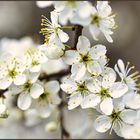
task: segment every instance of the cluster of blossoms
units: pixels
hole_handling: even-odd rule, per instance
[[[74,26],[65,26],[68,22],[88,28],[94,40],[98,40],[100,32],[104,34],[108,42],[113,42],[111,35],[113,34],[112,29],[116,28],[114,19],[115,15],[112,12],[111,6],[109,5],[107,1],[97,1],[96,7],[87,1],[38,1],[37,3],[41,8],[54,4],[55,10],[50,13],[51,21],[44,16],[41,24],[43,27],[40,32],[43,34],[45,39],[44,44],[36,47],[29,46],[25,43],[19,53],[7,51],[2,48],[2,52],[0,60],[0,90],[9,90],[13,95],[18,96],[17,103],[18,107],[23,110],[27,110],[26,114],[27,118],[32,114],[36,118],[40,117],[43,118],[48,118],[55,109],[57,108],[61,101],[60,97],[58,95],[60,88],[69,95],[68,108],[70,110],[74,109],[79,106],[83,109],[91,108],[97,110],[101,115],[94,121],[94,126],[97,131],[103,133],[110,129],[110,133],[113,130],[120,136],[127,138],[136,137],[140,137],[140,133],[134,134],[139,126],[137,123],[139,119],[140,100],[139,87],[138,81],[139,77],[138,72],[130,73],[130,71],[135,67],[129,67],[129,62],[126,66],[120,58],[114,68],[115,69],[108,67],[108,59],[106,55],[107,50],[105,46],[101,44],[91,46],[90,42],[86,36],[80,35],[78,38],[77,44],[75,48],[71,47],[65,43],[69,40],[69,35],[63,31],[66,29],[74,29]],[[55,60],[60,59],[66,64],[71,66],[71,74],[62,78],[62,83],[60,86],[58,80],[49,80],[51,81],[40,80],[40,77],[43,64],[50,60]],[[4,95],[0,97],[1,100],[0,105],[0,113],[3,114],[7,111],[7,109],[4,103]],[[46,129],[53,130],[57,125],[51,122]],[[131,131],[130,136],[126,135],[127,131]],[[1,46],[7,46],[7,44],[1,43]],[[30,118],[26,120],[30,122]]]
[[[136,127],[135,123],[137,118],[137,113],[140,108],[140,94],[138,93],[139,87],[138,81],[139,77],[138,72],[130,73],[130,71],[135,67],[129,67],[129,62],[126,67],[124,63],[120,58],[118,61],[114,68],[114,69],[108,67],[108,60],[106,54],[106,48],[103,44],[98,44],[91,47],[90,42],[87,37],[81,35],[78,39],[77,45],[75,50],[71,49],[67,50],[63,47],[63,53],[59,50],[57,55],[55,47],[53,47],[48,45],[48,50],[52,49],[50,54],[55,50],[55,55],[60,56],[65,63],[71,66],[71,74],[63,79],[61,86],[62,90],[69,94],[68,109],[70,110],[75,108],[79,106],[83,109],[89,108],[93,108],[102,114],[95,121],[94,126],[97,131],[103,133],[110,129],[115,131],[117,135],[127,138],[135,137],[135,134],[131,134],[131,136],[125,136],[126,130],[130,131],[133,127]],[[79,25],[85,28],[89,27],[88,28],[94,40],[98,40],[99,33],[103,33],[106,38],[108,42],[113,42],[111,36],[113,33],[111,29],[115,29],[116,25],[114,20],[115,14],[112,14],[112,10],[110,6],[107,1],[97,1],[96,7],[92,6],[91,2],[84,1],[82,2],[78,1],[74,1],[44,2],[38,1],[37,3],[39,7],[43,8],[49,5],[54,5],[55,9],[51,15],[51,19],[54,12],[57,15],[55,19],[60,22],[64,26],[52,26],[49,28],[52,32],[50,33],[48,29],[44,23],[45,29],[41,30],[42,33],[45,34],[45,39],[47,34],[54,36],[54,31],[61,43],[65,43],[68,39],[67,35],[63,31],[60,36],[60,29],[65,29],[66,25],[69,21],[73,24]],[[59,49],[60,49],[62,45],[58,45]],[[52,58],[57,58],[59,57],[54,57],[54,53]],[[62,41],[61,37],[66,40]],[[53,22],[49,24],[54,25]],[[120,80],[116,77],[119,76]]]

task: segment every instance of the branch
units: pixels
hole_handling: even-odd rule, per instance
[[[60,111],[61,115],[60,113],[61,117],[60,115],[61,129],[61,139],[64,139],[65,137],[68,138],[70,137],[69,133],[65,130],[63,123],[64,123],[63,120],[63,115],[64,117],[63,112],[64,103],[65,99],[63,91],[61,89],[60,93],[60,97],[62,100],[61,104],[60,105]],[[82,31],[83,27],[79,25],[76,25],[75,30],[75,37],[74,44],[74,48],[71,49],[76,49],[77,44],[79,36],[82,35]],[[70,72],[70,68],[69,71],[68,69],[69,73],[66,72],[66,74],[69,74]]]
[[[57,73],[48,75],[44,73],[40,75],[39,80],[42,80],[40,81],[45,80],[49,80],[53,79],[60,80],[61,77],[62,79],[62,77],[67,75],[70,74],[70,69],[66,69],[68,70],[63,70]]]

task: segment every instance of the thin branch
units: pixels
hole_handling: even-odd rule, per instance
[[[66,69],[68,70],[63,70],[57,73],[51,74],[48,75],[44,73],[40,75],[39,80],[42,80],[40,81],[45,80],[49,80],[53,79],[60,80],[61,77],[62,79],[62,77],[67,75],[70,74],[70,69]]]
[[[60,113],[61,130],[61,139],[64,139],[65,137],[68,138],[70,137],[69,133],[65,130],[64,126],[63,122],[64,124],[63,120],[64,122],[63,118],[64,114],[63,115],[64,102],[65,100],[63,91],[61,89],[60,94],[60,96],[62,100],[60,110],[61,115]],[[76,47],[78,40],[79,36],[82,35],[82,31],[83,27],[78,25],[76,25],[75,32],[75,33],[74,48],[71,49],[76,49]],[[70,73],[70,71],[69,69],[69,73],[65,72],[68,74]]]

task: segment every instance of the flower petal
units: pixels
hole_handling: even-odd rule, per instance
[[[85,36],[81,36],[78,38],[77,49],[80,54],[87,54],[90,49],[90,43],[88,39],[88,38],[85,37]]]
[[[72,65],[80,61],[81,58],[78,52],[73,50],[68,50],[70,51],[66,51],[63,57],[62,57],[64,62],[69,65]]]
[[[57,94],[58,93],[60,89],[59,82],[55,80],[51,81],[50,81],[45,84],[45,91],[50,93],[53,94]]]
[[[44,8],[49,6],[52,5],[53,1],[36,1],[37,6],[40,8]]]
[[[56,26],[57,28],[58,24],[58,13],[54,11],[52,11],[51,14],[51,21],[54,28]]]
[[[71,72],[73,74],[70,76],[76,80],[79,80],[80,79],[84,76],[86,72],[86,68],[84,64],[82,63],[79,63],[72,65]]]
[[[100,30],[94,25],[89,25],[89,30],[94,40],[98,40],[98,37],[100,33]]]
[[[68,109],[71,110],[79,106],[81,103],[83,99],[82,95],[80,94],[82,93],[77,93],[75,94],[70,96],[70,98],[68,102]]]
[[[91,95],[86,96],[83,100],[81,104],[81,106],[83,109],[86,108],[95,108],[93,107],[97,106],[97,104],[101,101],[100,97],[94,94],[89,94]]]
[[[90,56],[94,59],[100,59],[98,58],[106,54],[106,50],[107,51],[105,46],[103,45],[96,45],[92,47],[89,51]]]
[[[0,114],[1,114],[5,112],[7,108],[5,104],[0,104]]]
[[[37,65],[31,66],[30,71],[31,72],[39,72],[41,69],[41,64],[39,64]]]
[[[87,87],[89,91],[95,93],[99,93],[101,89],[101,83],[97,78],[93,78],[93,79],[87,81],[86,84]]]
[[[112,124],[111,125],[111,121],[110,118],[105,115],[103,115],[99,116],[96,120],[95,119],[94,126],[96,130],[97,131],[101,133],[103,133],[110,129]]]
[[[128,88],[126,84],[119,82],[115,82],[117,83],[114,83],[110,89],[110,90],[109,94],[114,98],[118,98],[125,94],[128,90]]]
[[[18,98],[18,102],[17,103],[19,108],[23,110],[25,110],[29,108],[31,104],[31,97],[29,93],[21,93]]]
[[[137,116],[137,112],[133,110],[129,109],[122,111],[120,115],[121,119],[128,124],[134,124],[134,122]]]
[[[4,89],[3,90],[7,88],[11,85],[13,80],[11,79],[13,78],[6,76],[8,77],[6,77],[2,79],[0,79],[0,89]]]
[[[26,81],[26,75],[22,74],[23,75],[17,75],[14,79],[14,84],[17,85],[23,85]]]
[[[106,98],[101,102],[100,107],[101,110],[104,114],[109,115],[112,113],[113,109],[113,103],[112,99],[108,97],[109,98]]]
[[[108,1],[97,1],[97,9],[99,13],[100,16],[102,17],[106,17],[110,15],[111,14],[111,10],[112,10],[110,6],[109,4],[108,6]]]
[[[60,39],[63,43],[66,43],[69,39],[69,37],[67,33],[66,33],[60,29],[58,29],[58,35]]]
[[[78,88],[76,83],[75,83],[73,79],[69,78],[65,78],[63,82],[63,84],[61,84],[61,87],[64,92],[65,90],[65,92],[70,94],[76,91],[77,89]]]
[[[35,99],[39,98],[40,95],[43,94],[44,90],[42,86],[36,83],[34,83],[31,88],[30,91],[31,97]]]
[[[61,57],[62,55],[63,57],[64,52],[62,48],[60,47],[58,47],[60,46],[56,44],[52,44],[52,45],[47,47],[46,52],[47,57],[51,59],[57,59]]]
[[[109,72],[111,73],[105,73],[103,77],[102,86],[107,89],[108,88],[110,88],[114,83],[116,79],[116,73],[112,71]]]
[[[94,75],[99,75],[103,72],[102,71],[100,64],[96,61],[92,61],[87,64],[87,68],[90,73]]]
[[[48,105],[46,106],[39,106],[38,110],[41,117],[46,118],[47,118],[51,115],[51,111],[52,111],[50,107]]]
[[[123,96],[123,101],[126,105],[128,107],[134,109],[139,109],[140,107],[140,95],[131,91],[132,92],[130,92],[127,94]]]

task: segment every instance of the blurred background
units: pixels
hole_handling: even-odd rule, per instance
[[[114,32],[113,38],[114,42],[112,44],[107,42],[105,38],[101,36],[101,41],[97,42],[92,39],[89,33],[86,29],[82,33],[87,36],[91,41],[93,45],[98,43],[102,43],[107,46],[108,52],[108,56],[110,59],[110,65],[112,68],[119,58],[123,59],[125,62],[130,61],[132,65],[135,65],[137,70],[140,70],[140,12],[140,1],[114,1],[110,2],[113,10],[116,14],[116,21],[118,28]],[[39,32],[41,28],[40,24],[41,22],[41,15],[44,15],[49,18],[49,13],[53,10],[52,6],[45,8],[41,9],[36,6],[36,2],[32,1],[0,1],[0,39],[4,38],[19,39],[26,36],[30,36],[35,42],[39,43],[43,43],[43,36],[40,35]],[[46,133],[42,126],[44,124],[39,124],[33,127],[26,127],[21,121],[5,120],[0,127],[0,138],[60,138],[60,131],[53,133]],[[71,129],[77,130],[81,124],[77,124],[72,122],[73,121],[71,118],[75,119],[76,117],[74,113],[78,111],[66,111],[65,109],[64,115],[64,119],[66,123],[66,127],[68,131],[74,135]],[[106,138],[111,138],[116,136],[114,135],[111,136],[103,135],[97,133],[93,130],[85,136],[81,137],[81,138],[85,137],[90,138],[102,138],[106,136]],[[73,45],[73,41],[74,37],[73,38],[74,31],[69,31],[70,38],[69,45]],[[71,128],[70,127],[70,123],[74,123]],[[85,123],[84,120],[81,120],[81,123]],[[79,109],[78,113],[80,114],[81,112]],[[82,112],[83,116],[85,114]],[[85,130],[88,131],[89,128]],[[83,130],[84,134],[86,132]],[[79,134],[81,132],[76,132]]]

